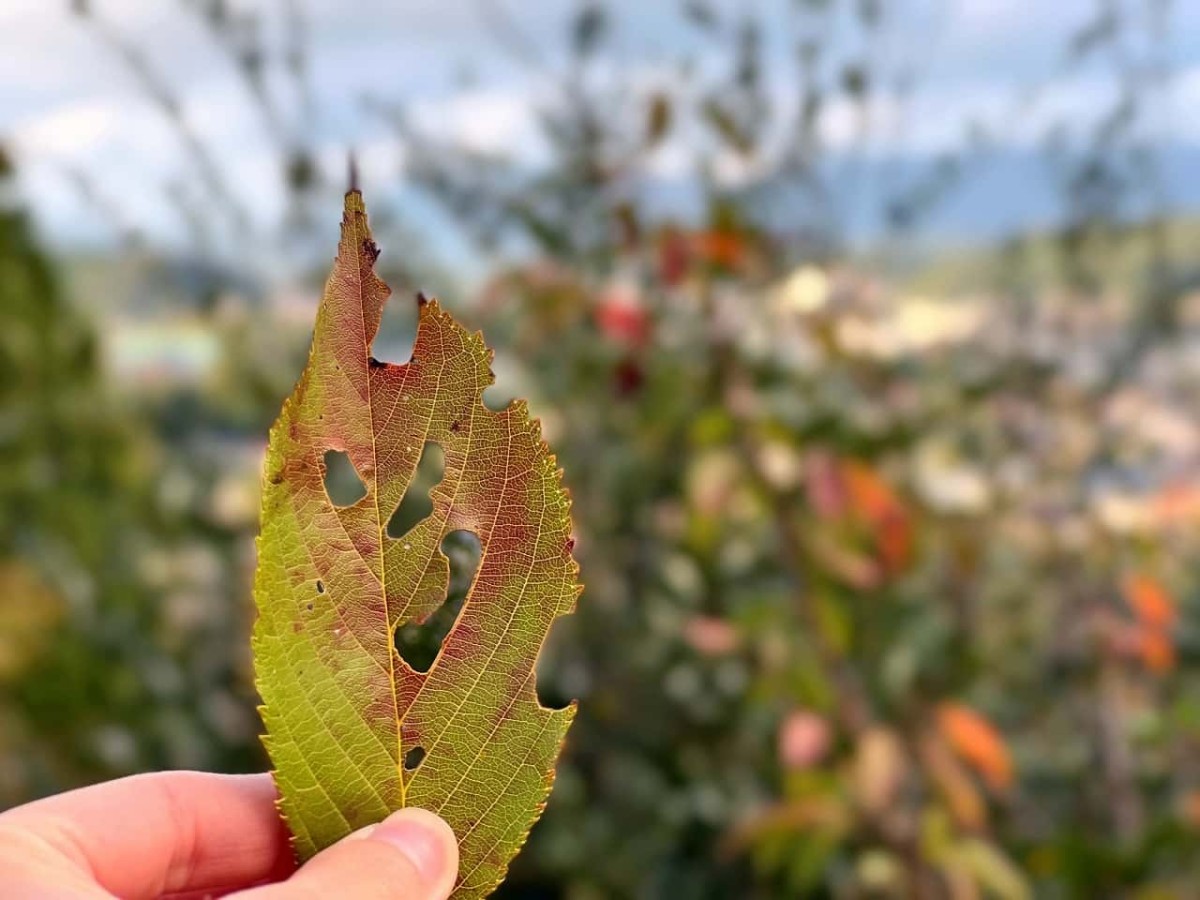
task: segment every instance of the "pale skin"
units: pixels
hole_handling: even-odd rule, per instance
[[[166,772],[134,776],[58,795],[0,813],[0,895],[34,900],[234,896],[242,900],[315,900],[334,896],[351,900],[446,900],[454,886],[458,863],[457,845],[449,826],[432,813],[410,808],[353,834],[297,869],[286,830],[275,807],[276,791],[269,775],[229,776],[195,772]]]

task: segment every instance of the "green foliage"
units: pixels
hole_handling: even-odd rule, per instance
[[[716,204],[712,225],[691,233],[642,223],[640,242],[618,244],[593,270],[576,258],[543,262],[505,274],[488,294],[500,345],[519,347],[519,383],[532,394],[572,478],[590,601],[558,636],[547,670],[563,696],[580,696],[580,717],[544,822],[514,871],[513,896],[528,882],[564,882],[584,896],[653,896],[683,883],[699,897],[982,891],[1005,897],[1086,893],[1123,886],[1185,884],[1197,873],[1183,848],[1198,846],[1189,774],[1168,762],[1194,739],[1194,729],[1172,709],[1194,691],[1192,635],[1175,609],[1192,603],[1189,569],[1197,551],[1190,492],[1152,489],[1128,498],[1130,521],[1092,484],[1120,448],[1126,466],[1149,467],[1152,454],[1133,421],[1100,435],[1094,423],[1118,396],[1076,380],[1068,361],[1081,349],[1049,299],[1036,315],[1044,352],[1028,346],[1018,310],[980,301],[909,297],[850,269],[790,268],[763,236],[738,226]],[[1150,573],[1151,593],[1131,593],[1129,572]]]
[[[6,759],[0,783],[0,804],[8,804],[77,783],[148,769],[191,766],[252,767],[258,764],[248,693],[239,672],[243,660],[224,649],[243,628],[229,613],[237,586],[237,549],[228,536],[200,519],[176,514],[161,502],[161,450],[141,423],[103,386],[96,333],[66,300],[51,265],[36,244],[29,221],[21,210],[7,206],[0,214],[0,583],[0,753]],[[196,605],[210,587],[225,611],[211,616]],[[0,173],[9,189],[7,162]]]

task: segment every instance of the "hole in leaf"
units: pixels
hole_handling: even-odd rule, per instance
[[[448,595],[465,597],[473,582],[481,559],[482,549],[480,539],[473,533],[466,530],[456,530],[447,534],[442,543],[442,551],[448,557],[450,572]]]
[[[397,509],[388,522],[387,533],[392,538],[401,538],[418,523],[429,516],[434,508],[429,493],[441,480],[444,472],[444,453],[440,445],[433,442],[425,442],[413,479]]]
[[[425,748],[421,746],[414,746],[405,753],[404,760],[404,769],[410,772],[418,768],[425,757],[426,753]]]
[[[366,496],[367,487],[355,469],[347,453],[341,451],[329,450],[324,455],[325,474],[324,483],[327,494],[334,505],[340,507],[351,506]]]
[[[497,384],[493,384],[484,390],[482,397],[484,406],[494,412],[502,412],[516,398],[512,391]]]
[[[324,594],[325,588],[322,580],[318,579],[316,582],[316,590],[318,594]]]
[[[565,708],[587,690],[589,678],[586,669],[579,660],[576,616],[559,616],[552,624],[550,632],[536,663],[536,690],[539,703],[545,708],[557,710]]]
[[[379,329],[372,344],[371,354],[380,360],[400,364],[410,361],[412,355],[418,320],[417,304],[410,300],[406,303],[404,284],[411,282],[411,275],[399,268],[397,261],[391,260],[390,264],[380,269],[379,273],[383,280],[394,287],[394,295],[384,305]]]
[[[492,383],[483,390],[482,397],[483,405],[489,410],[496,412],[505,411],[520,395],[521,380],[519,369],[503,357],[493,359],[491,367]]]
[[[460,610],[473,581],[481,559],[481,543],[473,533],[463,530],[449,532],[442,543],[442,550],[449,560],[449,586],[446,600],[422,623],[410,622],[396,631],[395,645],[398,653],[411,668],[419,672],[427,672],[435,659]]]

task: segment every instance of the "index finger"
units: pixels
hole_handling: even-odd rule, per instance
[[[289,837],[275,805],[277,793],[270,775],[219,775],[195,772],[165,772],[130,777],[58,795],[0,814],[0,830],[34,839],[32,854],[40,850],[58,858],[54,862],[122,897],[153,897],[165,894],[229,890],[284,878],[296,868]]]

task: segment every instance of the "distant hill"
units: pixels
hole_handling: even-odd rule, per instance
[[[1002,287],[1022,287],[1032,290],[1066,287],[1070,281],[1062,231],[1047,230],[965,247],[940,249],[930,248],[918,253],[892,272],[912,290],[945,295]],[[1182,290],[1200,287],[1200,216],[1166,220],[1161,238],[1155,237],[1145,223],[1132,224],[1113,228],[1107,236],[1096,238],[1078,251],[1106,288],[1134,293],[1147,288],[1153,277],[1159,285]],[[1161,239],[1165,249],[1166,271],[1155,272],[1155,241]],[[868,264],[878,269],[881,259],[867,254]]]

